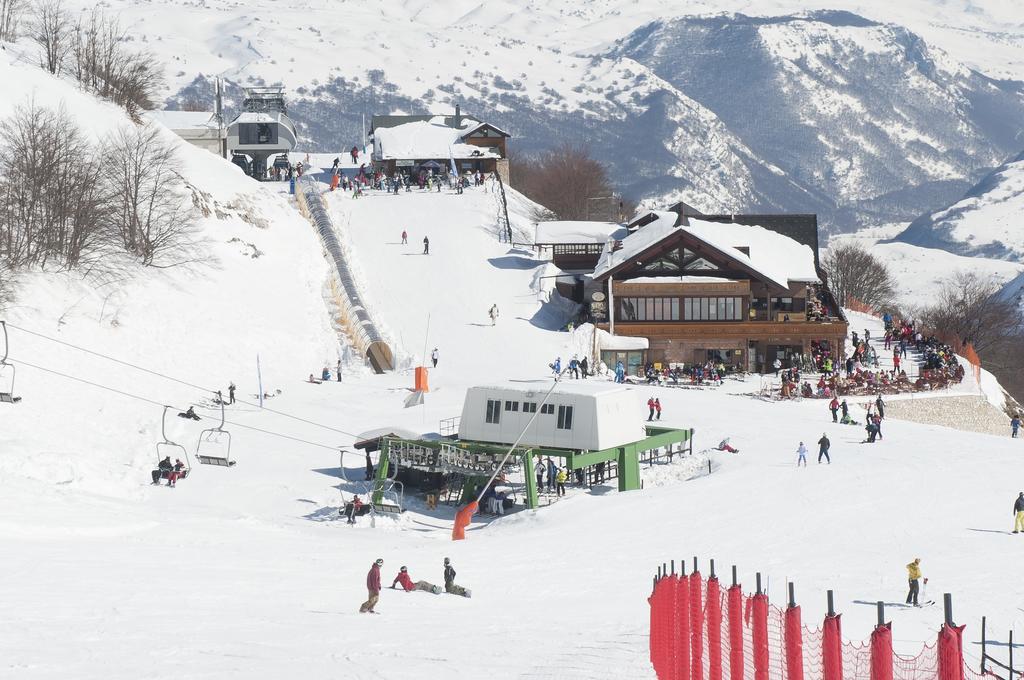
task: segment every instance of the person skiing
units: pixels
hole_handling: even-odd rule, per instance
[[[490,318],[492,327],[496,325],[496,320],[499,315],[499,311],[497,306],[495,302],[489,310],[488,315]]]
[[[921,579],[920,558],[915,558],[915,560],[907,565],[909,589],[906,601],[906,604],[918,607],[920,606],[918,599],[919,591],[919,580]],[[923,581],[927,584],[927,578]]]
[[[797,451],[798,455],[798,463],[797,461],[798,468],[802,463],[805,468],[807,465],[806,455],[807,451],[806,447],[802,441],[799,444]]]
[[[655,410],[656,414],[656,420],[660,421],[662,409],[659,398],[655,398],[654,403]]]
[[[838,399],[834,396],[829,405],[829,409],[832,415],[833,423],[838,423],[838,418],[837,413],[840,405]]]
[[[818,440],[819,449],[818,462],[820,465],[823,455],[829,465],[831,463],[829,453],[830,445],[830,441],[824,432],[822,438]]]
[[[444,580],[446,592],[467,597],[471,597],[471,591],[455,583],[456,571],[452,566],[449,557],[444,558]]]
[[[406,230],[403,230],[401,234],[401,244],[405,246],[408,242],[408,235]]]
[[[421,580],[414,583],[408,573],[407,567],[403,565],[393,581],[391,588],[395,590],[396,584],[400,584],[406,592],[419,591],[426,591],[436,594],[440,594],[440,588],[428,582]]]
[[[360,606],[360,613],[375,613],[374,608],[379,599],[381,587],[380,569],[383,564],[383,559],[377,558],[367,574],[366,583],[369,595],[367,601]]]
[[[229,404],[234,404],[236,401],[235,397],[236,385],[232,382],[230,382],[228,390],[229,396]]]
[[[534,470],[536,478],[537,488],[537,492],[540,493],[543,491],[543,479],[545,467],[544,462],[538,459],[534,467]]]
[[[437,363],[438,365],[439,353],[438,348],[435,347],[432,351],[431,354],[432,367],[436,369]]]
[[[1015,415],[1011,420],[1010,424],[1011,426],[1011,438],[1017,438],[1019,430],[1021,424],[1021,420],[1019,415]]]
[[[649,422],[653,420],[655,412],[655,401],[654,396],[648,399],[647,405],[649,409],[649,416],[647,420]]]
[[[1013,533],[1017,533],[1024,532],[1024,492],[1021,491],[1014,504],[1013,509],[1015,516],[1015,524]]]
[[[429,255],[429,239],[426,235],[423,239],[423,247],[424,245],[423,254],[425,255]]]

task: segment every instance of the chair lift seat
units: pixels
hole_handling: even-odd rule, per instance
[[[9,393],[0,393],[0,402],[7,403],[17,403],[21,401],[21,397],[14,397]]]
[[[379,512],[393,514],[399,514],[403,511],[401,507],[397,505],[386,503],[373,503],[374,509]]]
[[[205,464],[228,467],[235,466],[236,461],[221,457],[217,457],[205,455],[197,455],[198,459],[200,463]]]

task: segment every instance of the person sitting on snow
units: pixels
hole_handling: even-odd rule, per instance
[[[728,437],[721,441],[719,445],[717,450],[721,451],[725,451],[731,453],[738,453],[739,449],[735,448],[730,445],[730,438]]]
[[[436,594],[440,594],[440,588],[428,582],[421,580],[414,583],[408,573],[406,566],[401,566],[400,571],[393,581],[391,588],[395,590],[396,584],[400,584],[407,593],[416,590],[432,592]]]
[[[195,420],[199,422],[200,418],[195,412],[193,406],[190,406],[185,412],[177,414],[180,417]]]

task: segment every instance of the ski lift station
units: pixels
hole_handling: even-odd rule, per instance
[[[253,178],[264,179],[267,171],[267,160],[271,155],[286,154],[294,149],[296,142],[295,126],[287,114],[283,87],[254,87],[246,89],[241,112],[229,124],[227,130],[228,149],[235,154],[251,157],[249,173]]]
[[[693,430],[669,428],[643,421],[644,409],[637,389],[618,384],[595,381],[558,382],[553,388],[550,380],[497,383],[468,389],[460,417],[441,422],[441,437],[421,438],[388,434],[364,438],[355,447],[366,451],[380,450],[372,502],[381,504],[384,486],[399,479],[405,487],[417,487],[428,491],[447,490],[448,500],[468,502],[495,472],[522,478],[525,506],[537,508],[539,491],[533,471],[535,463],[549,457],[566,470],[570,479],[592,486],[616,479],[619,492],[641,489],[640,466],[692,453]],[[513,443],[517,447],[501,465]]]

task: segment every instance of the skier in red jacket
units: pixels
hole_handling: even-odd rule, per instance
[[[369,595],[368,600],[361,605],[360,609],[360,613],[375,613],[374,608],[379,599],[381,587],[380,568],[383,564],[383,559],[378,558],[371,567],[367,575],[366,583]]]
[[[410,592],[416,590],[428,591],[437,594],[441,593],[439,587],[421,580],[414,583],[408,573],[406,566],[402,566],[398,574],[393,581],[391,588],[395,590],[396,584],[400,584],[405,591]]]

